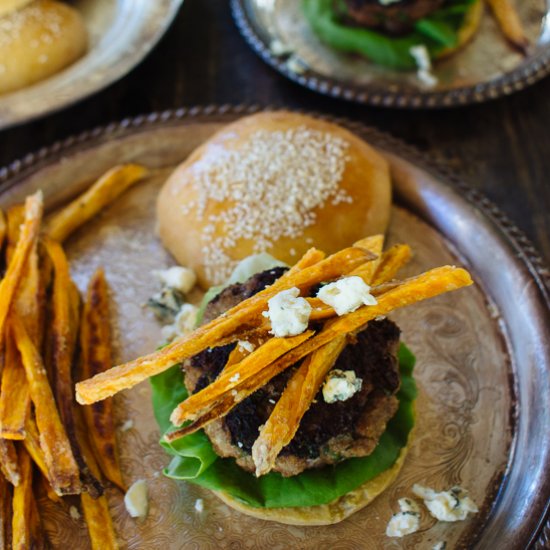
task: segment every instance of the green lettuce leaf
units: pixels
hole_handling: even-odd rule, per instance
[[[422,44],[426,46],[433,58],[446,48],[455,46],[458,42],[458,34],[468,10],[476,0],[458,0],[451,6],[442,8],[417,22],[412,31],[405,35],[396,37],[387,35],[382,32],[359,27],[349,26],[341,22],[343,8],[335,10],[333,0],[302,0],[302,10],[310,25],[323,42],[342,52],[361,54],[377,64],[397,69],[416,69],[416,63],[410,52],[411,47]]]
[[[401,376],[401,386],[398,393],[399,407],[395,416],[391,419],[374,452],[369,457],[349,459],[337,465],[308,471],[290,478],[285,478],[275,472],[259,478],[241,469],[233,459],[217,457],[206,434],[202,431],[180,439],[170,444],[161,440],[161,444],[173,458],[164,472],[168,477],[191,482],[213,490],[222,491],[250,506],[272,508],[321,505],[331,502],[376,476],[393,465],[397,459],[401,450],[407,443],[410,432],[414,424],[414,402],[417,392],[412,374],[415,361],[413,354],[402,344],[399,350],[399,360]],[[183,384],[183,376],[179,366],[175,366],[167,371],[152,378],[153,404],[157,421],[163,433],[173,429],[168,417],[174,407],[186,397],[187,393]]]

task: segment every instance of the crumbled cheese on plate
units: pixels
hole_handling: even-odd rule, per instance
[[[148,499],[148,493],[147,482],[141,478],[133,483],[124,496],[124,503],[127,510],[131,517],[138,518],[144,518],[147,516],[149,504]]]
[[[389,537],[402,537],[418,531],[420,524],[420,512],[417,504],[410,499],[404,498],[398,500],[398,502],[401,511],[393,515],[388,524],[386,530],[386,535]]]
[[[163,270],[155,270],[153,273],[159,280],[164,287],[176,289],[184,294],[188,293],[192,290],[196,283],[197,278],[195,272],[190,268],[179,266],[173,266]]]
[[[447,491],[438,491],[415,484],[412,489],[414,494],[423,499],[425,505],[433,517],[440,521],[451,522],[461,521],[466,519],[469,513],[478,513],[478,508],[468,495],[467,491],[459,487],[454,487]]]

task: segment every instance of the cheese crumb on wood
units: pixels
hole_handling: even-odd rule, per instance
[[[127,510],[131,517],[136,518],[144,518],[147,516],[149,507],[147,482],[143,478],[133,483],[124,496],[124,503]]]
[[[268,301],[268,311],[262,314],[271,321],[271,333],[276,337],[281,337],[294,336],[302,333],[307,329],[312,307],[304,298],[299,297],[300,291],[295,287],[278,293]]]
[[[354,311],[364,304],[370,306],[378,304],[376,298],[370,294],[370,287],[359,276],[352,276],[346,277],[332,283],[325,285],[318,291],[317,296],[322,302],[332,307],[336,312],[340,316]]]

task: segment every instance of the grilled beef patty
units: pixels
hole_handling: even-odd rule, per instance
[[[384,5],[378,0],[344,0],[347,8],[347,15],[350,21],[358,25],[370,28],[380,29],[392,34],[399,34],[411,30],[415,22],[432,13],[444,5],[446,0],[401,0],[390,4]]]
[[[347,400],[326,404],[320,391],[304,416],[295,437],[282,451],[278,458],[274,469],[286,476],[296,475],[306,469],[336,463],[346,458],[366,456],[373,451],[390,418],[395,414],[398,404],[395,394],[399,387],[398,362],[396,356],[400,333],[398,327],[390,320],[371,321],[344,349],[333,368],[343,370],[353,370],[358,378],[362,379],[362,389]],[[283,372],[238,405],[225,417],[212,423],[205,430],[219,456],[236,458],[239,465],[249,471],[255,471],[251,456],[251,448],[259,433],[260,426],[266,422],[289,379],[299,365],[295,365]],[[185,383],[191,394],[199,391],[214,381],[223,369],[236,343],[205,350],[192,358],[185,366]],[[255,275],[244,283],[229,286],[209,304],[205,313],[206,322],[271,284],[284,273],[284,269],[277,268]]]

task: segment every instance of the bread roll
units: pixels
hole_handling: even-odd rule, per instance
[[[37,0],[19,9],[8,13],[0,18],[0,94],[17,90],[41,80],[59,71],[83,55],[87,45],[87,32],[80,14],[73,8],[65,4],[50,0]]]
[[[34,0],[0,0],[0,17],[8,13],[19,9],[32,2]]]
[[[285,111],[259,113],[239,120],[225,127],[192,153],[171,175],[160,192],[157,208],[159,234],[164,244],[180,264],[196,269],[201,286],[205,287],[225,281],[236,263],[251,254],[264,251],[289,264],[293,264],[308,248],[315,246],[329,253],[335,252],[370,234],[385,232],[389,221],[391,194],[390,174],[386,160],[369,145],[346,129],[325,121]]]

